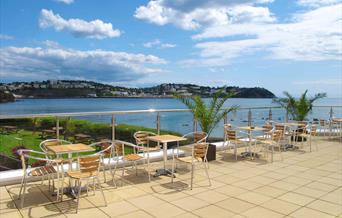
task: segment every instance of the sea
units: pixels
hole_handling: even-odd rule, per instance
[[[159,109],[187,109],[179,100],[168,98],[81,98],[63,99],[18,99],[16,102],[0,104],[0,114],[3,115],[43,114],[48,113],[63,113],[86,112],[96,112],[119,111],[136,110]],[[164,112],[160,114],[161,122],[161,129],[175,131],[184,134],[193,130],[193,116],[188,112]],[[147,113],[116,115],[116,122],[153,128],[156,128],[156,112]],[[225,104],[226,108],[235,104],[241,108],[266,107],[278,106],[269,99],[250,99],[234,98],[228,100]],[[316,101],[314,106],[340,106],[332,108],[333,117],[342,117],[342,98],[326,98]],[[248,109],[241,109],[234,113],[228,114],[228,122],[234,125],[239,126],[247,125],[248,113]],[[262,125],[268,119],[269,113],[269,108],[264,109],[252,109],[252,115],[253,125]],[[315,119],[329,119],[331,110],[331,107],[314,107],[312,112],[309,116],[310,120]],[[80,116],[75,118],[88,120],[96,122],[111,123],[111,116],[105,115],[93,115],[91,116]],[[272,119],[279,122],[284,121],[286,112],[282,109],[272,109]],[[223,134],[223,121],[221,121],[211,134],[215,137],[221,137]],[[210,102],[210,99],[205,100]]]

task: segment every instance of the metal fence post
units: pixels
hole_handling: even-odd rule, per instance
[[[193,120],[193,131],[196,132],[197,132],[197,119],[194,115]]]
[[[228,116],[227,113],[224,117],[224,125],[228,124]]]
[[[251,109],[249,109],[248,114],[248,126],[252,126],[252,114]]]
[[[112,115],[112,141],[116,140],[115,139],[115,117],[116,116]]]
[[[329,114],[330,118],[331,121],[333,118],[333,107],[331,107],[330,110]]]
[[[271,121],[273,119],[272,114],[273,116],[272,111],[272,110],[273,109],[269,108],[269,113],[268,117],[269,115],[268,120]]]
[[[57,116],[56,119],[56,138],[59,139],[60,132],[59,131],[59,120]]]
[[[160,135],[160,112],[158,112],[157,115],[156,124],[157,134]]]
[[[287,123],[289,118],[288,109],[286,109],[286,113],[285,122]]]

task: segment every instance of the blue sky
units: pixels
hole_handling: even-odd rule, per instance
[[[141,87],[165,83],[192,83],[201,85],[218,86],[226,85],[250,87],[264,87],[279,95],[285,90],[297,95],[307,89],[312,94],[326,91],[329,97],[342,97],[342,67],[341,63],[342,47],[342,4],[340,0],[299,0],[295,1],[281,0],[158,0],[150,1],[104,0],[100,1],[62,0],[2,0],[0,10],[1,21],[0,30],[0,82],[45,80],[49,79],[83,79],[124,86]]]

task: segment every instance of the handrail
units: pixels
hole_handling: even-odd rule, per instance
[[[189,112],[192,110],[186,109],[149,109],[145,110],[134,110],[118,111],[114,111],[92,112],[85,112],[63,113],[55,113],[35,114],[31,114],[9,115],[0,115],[0,120],[3,119],[11,119],[26,118],[30,117],[31,118],[54,117],[59,118],[63,117],[78,116],[102,115],[109,115],[130,114],[144,113],[177,112]],[[249,110],[268,109],[280,109],[283,107],[277,106],[263,106],[259,107],[241,107],[237,110]],[[342,108],[342,105],[330,106],[323,106],[317,105],[319,106],[314,106],[312,107],[334,108]]]

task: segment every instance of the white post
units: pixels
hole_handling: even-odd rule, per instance
[[[157,112],[156,124],[157,134],[160,135],[160,112]]]
[[[116,116],[112,115],[112,139],[113,143],[115,139],[115,117]]]
[[[56,118],[56,138],[59,139],[59,134],[60,136],[59,131],[59,120],[57,116]]]

